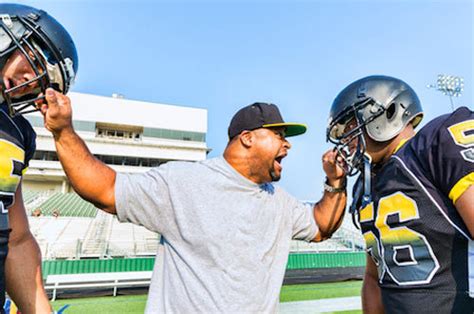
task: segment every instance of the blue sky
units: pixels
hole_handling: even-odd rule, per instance
[[[403,79],[417,91],[425,110],[425,123],[435,117],[451,111],[449,98],[425,86],[435,82],[438,73],[461,75],[465,80],[464,96],[455,99],[456,106],[464,105],[473,109],[473,22],[474,8],[471,0],[433,1],[420,0],[390,1],[373,0],[355,1],[334,0],[320,1],[69,1],[11,1],[44,9],[64,25],[76,42],[79,55],[79,71],[74,91],[107,96],[118,92],[130,99],[207,108],[209,120],[207,142],[212,151],[209,157],[221,155],[227,140],[226,131],[230,118],[239,108],[256,101],[274,102],[279,106],[286,120],[306,123],[310,128],[305,135],[289,139],[294,146],[283,163],[283,177],[280,184],[299,199],[320,199],[324,177],[320,161],[322,153],[330,147],[325,141],[326,124],[331,103],[339,91],[354,80],[372,74],[390,75]]]

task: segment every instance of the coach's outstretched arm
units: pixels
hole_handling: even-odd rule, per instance
[[[48,88],[46,92],[46,98],[47,104],[41,105],[41,111],[44,117],[45,128],[52,132],[54,139],[58,156],[63,168],[75,191],[82,197],[104,211],[116,214],[114,190],[116,174],[114,170],[97,159],[91,154],[83,140],[75,132],[72,125],[72,111],[69,97]]]

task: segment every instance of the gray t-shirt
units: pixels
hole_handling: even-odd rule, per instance
[[[258,185],[247,179],[230,166],[223,157],[197,162],[170,162],[142,174],[117,174],[115,190],[117,214],[120,221],[138,224],[163,235],[157,254],[145,313],[168,312],[184,313],[195,312],[276,312],[290,246],[290,239],[312,240],[318,231],[311,206],[303,204],[278,187],[271,184]]]

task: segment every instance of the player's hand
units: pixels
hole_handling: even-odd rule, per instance
[[[40,110],[44,117],[44,122],[45,128],[52,132],[54,136],[59,136],[63,131],[68,130],[72,130],[72,111],[69,97],[58,92],[51,88],[48,88],[45,95],[46,103],[41,105]]]
[[[345,179],[345,171],[340,165],[342,162],[342,157],[338,155],[334,149],[330,149],[324,153],[322,157],[323,169],[327,177],[330,184],[334,186],[338,186],[342,185],[342,184]]]

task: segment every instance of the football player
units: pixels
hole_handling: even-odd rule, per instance
[[[21,192],[21,179],[35,150],[35,133],[32,127],[22,114],[37,110],[37,106],[44,104],[44,92],[49,86],[62,93],[66,93],[73,81],[77,70],[77,54],[73,41],[65,29],[54,19],[45,12],[28,6],[12,4],[0,4],[0,87],[1,93],[0,104],[0,305],[2,314],[5,297],[5,289],[23,313],[50,313],[51,309],[42,283],[41,270],[41,254],[38,246],[30,231]]]
[[[432,120],[416,133],[415,129],[422,119],[423,113],[419,98],[411,87],[399,79],[385,76],[369,76],[353,82],[340,92],[332,104],[326,138],[335,144],[347,173],[351,175],[360,174],[353,188],[353,199],[350,209],[365,238],[368,256],[362,292],[362,301],[364,313],[474,313],[474,113],[465,107]]]

